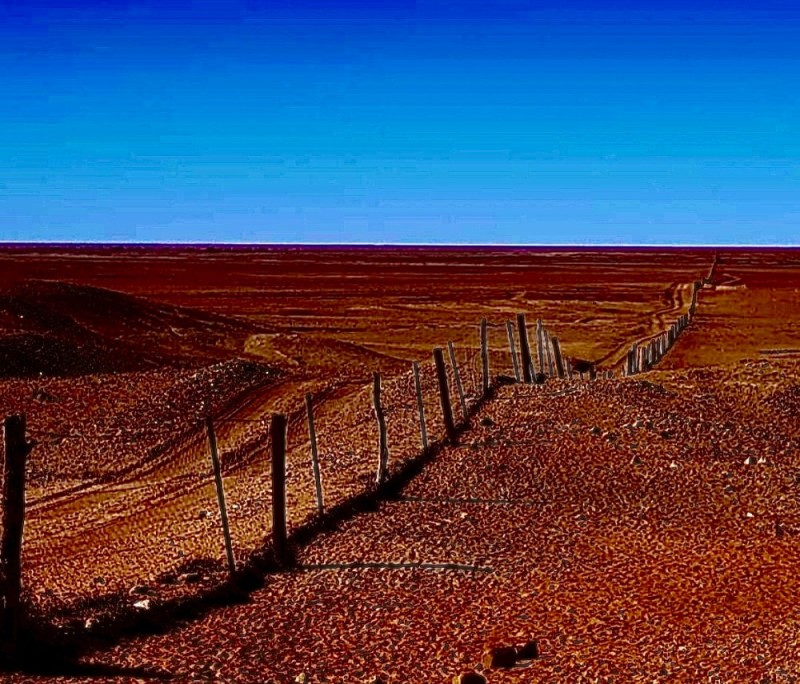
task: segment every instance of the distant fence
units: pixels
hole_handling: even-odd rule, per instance
[[[269,548],[277,564],[285,566],[293,562],[289,541],[290,526],[322,519],[328,511],[351,498],[378,491],[395,473],[431,451],[434,444],[455,444],[474,413],[474,409],[493,395],[496,383],[542,384],[551,378],[568,381],[597,378],[594,363],[564,356],[560,339],[537,320],[532,345],[524,312],[514,320],[492,325],[481,319],[475,346],[463,351],[451,341],[432,350],[431,363],[413,362],[408,372],[386,379],[375,373],[370,384],[365,383],[355,394],[353,412],[327,410],[328,397],[305,393],[304,407],[292,412],[275,410],[268,427],[263,417],[242,419],[228,414],[212,416],[213,396],[202,402],[206,416],[179,429],[164,430],[164,447],[152,451],[153,456],[134,474],[158,476],[158,463],[184,463],[187,469],[172,474],[178,496],[190,480],[201,495],[213,483],[219,515],[219,531],[229,576],[240,570],[247,550],[235,543],[239,518],[229,513],[242,507],[243,501],[233,502],[225,495],[225,475],[235,473],[235,468],[269,447],[270,467],[263,501],[271,509],[270,526],[265,511],[252,512],[270,532]],[[8,416],[4,423],[4,464],[0,592],[0,639],[5,659],[13,658],[20,618],[20,593],[22,581],[22,537],[24,517],[25,464],[30,448],[26,440],[25,415]],[[651,369],[668,351],[694,316],[701,282],[695,282],[689,312],[680,316],[668,329],[644,345],[635,344],[627,354],[625,375],[632,375]],[[132,555],[132,574],[150,575],[156,569],[146,567],[147,559]],[[131,530],[148,524],[148,509],[125,518]],[[241,423],[243,427],[227,446],[219,442],[219,431]],[[162,572],[187,565],[188,558],[174,558]],[[308,450],[288,449],[291,441],[303,445],[308,439]],[[204,451],[206,467],[196,470]],[[495,337],[495,347],[490,346],[490,331]],[[509,359],[513,375],[505,375],[508,365]],[[363,447],[372,441],[375,449]]]
[[[686,328],[692,321],[695,315],[698,293],[705,282],[709,282],[716,264],[716,259],[708,277],[702,281],[695,281],[692,285],[692,297],[688,312],[681,315],[665,330],[649,340],[646,344],[634,343],[627,354],[624,370],[624,374],[629,376],[650,370],[666,355]]]

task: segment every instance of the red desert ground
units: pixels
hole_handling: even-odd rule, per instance
[[[800,682],[800,506],[800,324],[800,252],[789,249],[548,248],[68,247],[38,245],[0,247],[0,402],[3,418],[24,412],[29,442],[22,564],[24,614],[16,664],[1,677],[7,682],[175,681],[356,683],[519,682]],[[291,560],[278,569],[272,556],[271,415],[287,415],[286,508]],[[596,377],[559,377],[539,355],[538,319],[576,368],[580,359],[595,362]],[[520,354],[518,315],[524,313],[534,369],[550,376],[542,384],[515,382],[508,332]],[[236,576],[230,580],[209,445],[209,418],[217,441]],[[631,345],[646,348],[691,312],[691,320],[646,369],[628,374]],[[373,373],[379,373],[388,450],[389,483],[375,487],[380,451]],[[432,349],[442,349],[458,438],[448,440]],[[306,400],[312,397],[324,513],[318,513]],[[419,362],[421,396],[430,446],[423,450],[413,362]],[[484,394],[480,320],[487,322],[490,393]]]

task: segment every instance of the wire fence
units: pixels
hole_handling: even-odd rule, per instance
[[[154,585],[204,566],[208,572],[224,571],[223,531],[230,536],[234,562],[240,564],[263,548],[271,532],[273,485],[270,470],[270,416],[277,412],[287,414],[286,511],[289,534],[319,516],[308,419],[303,395],[241,402],[242,395],[275,385],[274,372],[235,360],[203,369],[171,386],[162,397],[143,397],[126,411],[90,425],[56,431],[31,425],[28,435],[36,453],[29,463],[30,478],[38,484],[29,494],[24,558],[26,582],[61,604],[85,603],[85,599]],[[516,327],[507,323],[486,324],[485,347],[476,326],[475,344],[452,346],[452,360],[443,344],[449,404],[442,399],[442,385],[432,358],[419,362],[419,396],[413,368],[380,379],[380,402],[385,420],[389,478],[424,453],[421,426],[423,416],[430,443],[447,441],[446,412],[451,409],[455,423],[467,423],[474,407],[486,397],[485,377],[504,382],[556,380],[564,383],[563,393],[577,392],[584,369],[572,368],[571,359],[562,355],[558,341],[539,321],[531,345],[523,316]],[[326,510],[375,489],[378,473],[380,442],[373,383],[341,381],[312,397],[321,488]],[[210,445],[213,439],[218,452],[221,477],[216,480]]]

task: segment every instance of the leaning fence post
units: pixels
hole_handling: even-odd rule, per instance
[[[320,516],[324,513],[324,506],[320,467],[315,427],[313,411],[312,394],[308,392],[305,396],[305,400],[307,412],[308,426],[311,449],[313,477],[314,477],[317,506],[317,511]]]
[[[517,322],[520,341],[520,348],[523,376],[526,384],[530,384],[533,382],[532,361],[526,326],[525,314],[520,312],[517,316]]]
[[[272,536],[273,550],[276,562],[281,566],[288,560],[287,547],[286,504],[286,448],[288,419],[285,414],[273,414],[271,418],[270,432],[271,446],[272,505]]]
[[[481,349],[482,371],[482,395],[484,396],[488,395],[490,384],[489,356],[488,351],[488,332],[486,319],[485,318],[481,320],[481,325],[480,329],[481,333]]]
[[[463,421],[466,423],[468,419],[467,407],[464,393],[456,358],[453,343],[448,340],[448,348],[449,356],[453,372],[455,382],[459,398]]]
[[[513,325],[512,325],[511,321],[506,321],[506,326],[508,337],[510,350],[513,366],[516,381],[520,382],[521,378],[514,341]]]
[[[564,380],[565,376],[565,371],[562,357],[558,338],[554,335],[551,339],[551,343],[553,348],[553,352],[555,357],[556,370],[559,378]]]
[[[232,578],[235,573],[235,560],[233,552],[222,477],[215,432],[211,415],[206,417],[206,424],[211,457],[215,480],[215,486],[220,513],[229,574]]]
[[[537,319],[537,348],[539,363],[539,369],[541,373],[545,374],[546,365],[544,353],[544,344],[543,333],[544,331],[542,319]]]
[[[378,424],[379,430],[379,455],[376,482],[379,486],[388,478],[388,461],[389,457],[387,439],[387,431],[385,418],[381,401],[381,382],[379,372],[373,373],[373,406]]]
[[[16,655],[18,631],[21,618],[22,605],[20,600],[22,579],[21,565],[22,542],[24,527],[25,503],[25,470],[27,456],[31,448],[25,439],[26,423],[24,414],[7,416],[3,427],[5,456],[3,466],[2,507],[0,514],[2,518],[2,539],[0,543],[0,588],[2,594],[0,606],[2,655],[7,660],[13,660]]]
[[[424,410],[423,398],[420,378],[419,365],[415,360],[412,364],[415,383],[417,404],[420,422],[420,427],[421,441],[423,450],[427,450],[428,446],[428,442],[426,424]]]
[[[446,371],[442,349],[437,347],[433,351],[433,357],[436,368],[440,394],[440,399],[444,422],[447,436],[451,443],[455,444],[457,442],[458,434],[456,430],[451,407],[449,390]]]
[[[555,373],[552,355],[551,346],[551,341],[549,333],[545,328],[543,334],[545,346],[545,351],[547,359],[548,377],[554,377]]]

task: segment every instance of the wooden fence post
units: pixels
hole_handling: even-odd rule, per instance
[[[530,384],[533,382],[532,363],[530,348],[528,339],[524,312],[517,315],[518,330],[520,341],[520,347],[523,376],[526,384]]]
[[[515,377],[517,382],[521,381],[520,371],[514,342],[513,327],[511,321],[506,321],[506,325],[510,350],[513,366]]]
[[[481,349],[482,371],[482,395],[485,396],[489,393],[490,383],[489,355],[488,352],[488,329],[486,320],[485,318],[481,320],[481,325],[480,329],[481,333]]]
[[[26,440],[26,423],[24,414],[6,416],[3,427],[4,437],[4,453],[1,514],[2,518],[2,539],[0,543],[0,592],[2,593],[0,605],[0,640],[3,658],[7,661],[13,661],[16,656],[19,625],[22,617],[21,610],[22,567],[21,560],[25,510],[25,479],[26,459],[31,449]]]
[[[428,442],[426,424],[424,410],[423,398],[420,378],[419,365],[415,360],[412,365],[415,382],[416,397],[420,423],[420,427],[421,441],[423,450],[427,450],[428,446]]]
[[[216,437],[212,418],[209,414],[206,418],[207,432],[214,475],[217,500],[220,513],[225,547],[229,574],[232,578],[235,573],[235,560],[232,548],[232,544],[223,485],[221,466],[219,458]]]
[[[465,397],[455,354],[453,342],[448,341],[448,350],[459,399],[463,421],[465,424],[468,420],[468,415]]]
[[[565,372],[558,338],[555,336],[551,337],[551,342],[555,359],[556,369],[559,378],[564,380]]]
[[[315,489],[317,505],[317,511],[320,516],[324,513],[324,505],[318,449],[315,427],[313,409],[313,399],[311,393],[307,393],[305,397],[312,461],[312,468],[315,485]]]
[[[546,374],[546,365],[544,349],[544,337],[543,333],[544,331],[542,319],[537,319],[537,351],[539,362],[539,369],[542,374]]]
[[[573,379],[573,375],[571,363],[571,362],[568,356],[565,360],[565,368],[567,376],[567,377],[570,381]]]
[[[436,369],[439,388],[440,400],[447,437],[453,445],[457,442],[458,436],[453,418],[448,382],[442,349],[437,347],[433,351],[433,356]]]
[[[555,377],[555,372],[552,355],[551,341],[549,333],[546,328],[543,331],[544,345],[547,362],[547,373],[548,377]]]
[[[273,414],[271,418],[270,432],[271,444],[272,507],[272,536],[273,550],[276,562],[280,565],[284,565],[288,559],[287,550],[286,499],[286,449],[288,420],[285,414]]]
[[[389,456],[387,438],[387,431],[384,413],[381,403],[381,381],[379,372],[373,373],[373,406],[378,424],[379,430],[379,455],[376,482],[379,486],[388,478],[388,462]]]

